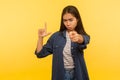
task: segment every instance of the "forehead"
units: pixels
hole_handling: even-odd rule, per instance
[[[63,16],[63,19],[65,19],[76,18],[72,15],[74,14],[69,13],[65,13]]]

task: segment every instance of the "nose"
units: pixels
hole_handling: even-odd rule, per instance
[[[66,23],[68,27],[70,24],[70,22],[68,21]]]

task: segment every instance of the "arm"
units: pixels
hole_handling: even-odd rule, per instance
[[[91,38],[87,35],[78,34],[76,31],[71,31],[69,34],[70,38],[72,42],[75,42],[79,44],[79,48],[81,49],[85,49],[87,44],[89,43],[90,39]]]
[[[87,48],[87,44],[88,44],[90,40],[90,36],[86,35],[82,35],[83,39],[83,43],[79,45],[80,50],[81,49],[83,49]]]
[[[37,45],[36,53],[37,51],[37,53],[40,52],[43,46],[43,38],[41,36],[38,40]]]
[[[47,33],[47,27],[45,23],[45,28],[43,29],[39,29],[38,32],[38,39],[37,46],[36,53],[40,52],[43,47],[43,38],[51,33]]]

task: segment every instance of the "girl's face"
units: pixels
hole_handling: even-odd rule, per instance
[[[63,22],[68,31],[72,31],[76,29],[75,28],[77,25],[78,20],[75,18],[77,17],[75,17],[70,13],[65,13],[63,16]]]

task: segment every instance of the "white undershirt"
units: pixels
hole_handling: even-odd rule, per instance
[[[69,37],[67,30],[66,33],[66,44],[63,50],[63,54],[64,66],[66,68],[74,68],[74,64],[73,59],[71,53],[71,41]]]

